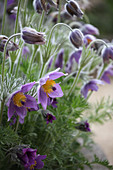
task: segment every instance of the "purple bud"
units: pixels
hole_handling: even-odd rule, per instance
[[[63,61],[64,49],[61,49],[57,56],[55,63],[55,67],[57,68],[60,67],[62,70],[63,66]]]
[[[88,34],[95,35],[99,35],[99,30],[94,26],[90,24],[86,24],[82,26],[81,29],[81,30],[84,35]]]
[[[68,13],[72,16],[75,15],[80,18],[82,18],[83,14],[83,13],[80,8],[77,2],[76,2],[72,0],[70,1],[66,4],[66,9]]]
[[[73,45],[77,48],[78,48],[83,45],[83,37],[84,37],[82,33],[79,29],[75,29],[71,32],[70,36],[70,40]]]
[[[92,35],[88,34],[84,36],[83,41],[86,47],[93,41],[97,39]]]
[[[45,44],[44,33],[40,32],[38,32],[34,29],[29,27],[24,27],[22,31],[22,37],[25,42],[29,44],[45,45],[43,44]]]
[[[109,59],[112,59],[113,61],[113,46],[108,46],[110,47],[105,47],[102,51],[102,55],[101,55],[104,61],[105,63],[105,61],[109,61]]]
[[[43,8],[42,8],[40,0],[34,0],[33,3],[34,8],[36,11],[36,12],[41,14],[43,10]]]

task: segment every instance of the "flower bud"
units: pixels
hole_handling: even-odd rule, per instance
[[[26,43],[31,44],[44,45],[45,44],[44,33],[40,32],[37,32],[36,30],[29,27],[24,27],[22,31],[22,37],[23,39]]]
[[[110,47],[105,47],[102,51],[102,57],[104,61],[105,63],[105,61],[109,61],[109,59],[112,59],[113,61],[113,46],[108,46]]]
[[[41,14],[43,10],[43,8],[42,8],[40,0],[34,0],[33,3],[34,8],[36,11],[36,12]]]
[[[84,36],[83,41],[86,47],[93,41],[96,40],[96,39],[97,38],[92,35],[88,34]]]
[[[94,26],[90,24],[86,24],[82,26],[81,29],[81,30],[84,35],[88,34],[95,35],[99,35],[99,30]]]
[[[90,124],[86,121],[84,121],[76,123],[75,128],[82,131],[86,132],[90,132],[91,131],[89,125]]]
[[[0,51],[3,52],[4,50],[5,45],[8,39],[9,38],[3,35],[0,35]],[[7,44],[7,52],[10,51],[14,51],[18,49],[19,48],[17,44],[12,41],[8,41],[10,42]]]
[[[77,2],[76,2],[72,0],[70,1],[66,4],[66,9],[68,13],[72,16],[75,15],[80,18],[82,18],[83,14],[83,13],[80,8]]]
[[[70,40],[73,45],[77,48],[80,48],[78,47],[82,46],[83,42],[83,37],[84,37],[82,33],[79,29],[73,29],[75,30],[71,32],[70,36]]]

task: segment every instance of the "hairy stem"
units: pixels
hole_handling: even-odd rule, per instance
[[[7,0],[5,0],[4,5],[4,11],[2,23],[2,31],[1,32],[3,36],[4,33],[4,28],[5,22],[6,10],[7,4]]]

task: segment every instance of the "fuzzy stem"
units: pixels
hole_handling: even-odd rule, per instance
[[[6,10],[7,4],[7,0],[5,0],[4,5],[4,11],[2,24],[2,31],[1,32],[3,36],[4,33],[4,28],[5,22]]]
[[[73,90],[74,90],[76,85],[78,81],[79,75],[80,77],[81,67],[78,71],[73,83],[68,93],[68,96],[72,94]]]
[[[18,115],[17,119],[15,131],[16,134],[19,126],[19,117]]]
[[[37,46],[34,46],[34,48],[30,61],[29,66],[27,72],[29,74],[31,70],[32,66],[36,53],[36,52],[38,48]]]
[[[27,4],[28,0],[25,0],[24,5],[24,14],[23,25],[25,25],[26,17],[26,12]]]
[[[3,101],[1,103],[1,111],[0,120],[0,124],[1,126],[2,120],[3,112],[5,99],[3,99]]]
[[[57,23],[57,24],[53,26],[50,33],[48,42],[47,47],[46,55],[47,57],[47,61],[49,57],[48,56],[49,47],[50,45],[53,32],[56,27],[62,25],[60,26],[65,26],[66,27],[70,30],[73,31],[71,27],[64,23]]]
[[[39,27],[38,28],[39,33],[40,32],[43,21],[44,17],[45,11],[43,10],[40,20]]]
[[[19,20],[19,12],[20,8],[21,0],[19,0],[18,3],[18,7],[16,19],[15,28],[14,34],[18,33],[17,32]],[[16,40],[16,36],[14,39],[14,43]]]
[[[94,43],[101,43],[105,45],[107,48],[108,46],[105,41],[104,41],[100,39],[95,39],[97,40],[94,40],[89,44],[87,48],[89,49]]]

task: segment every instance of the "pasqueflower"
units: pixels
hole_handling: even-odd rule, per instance
[[[60,72],[59,71],[60,68],[56,69],[56,70],[45,75],[45,77],[44,77],[39,80],[38,93],[38,104],[40,104],[41,102],[42,107],[46,110],[49,97],[52,98],[62,97],[63,95],[62,89],[61,88],[58,82],[57,84],[54,80],[60,78],[58,77],[64,76],[64,73]]]
[[[98,87],[97,84],[105,84],[100,80],[94,79],[90,81],[83,86],[81,90],[81,94],[86,98],[87,98],[88,92],[91,91],[98,91]]]
[[[76,123],[75,128],[82,131],[86,132],[90,132],[91,131],[89,125],[90,124],[86,121],[88,120],[84,121],[83,121]]]
[[[84,35],[88,34],[95,35],[99,35],[99,30],[94,26],[90,24],[86,24],[82,26],[81,29],[81,30]]]
[[[37,103],[35,98],[31,96],[26,94],[33,86],[36,83],[34,82],[30,83],[28,83],[22,86],[21,89],[22,90],[17,91],[14,93],[12,95],[7,104],[8,108],[8,121],[10,120],[13,115],[18,115],[19,117],[19,122],[22,124],[24,121],[24,119],[26,115],[28,110],[31,109],[38,110],[38,108]]]
[[[55,62],[55,66],[56,68],[60,67],[62,70],[63,66],[63,59],[64,53],[64,49],[61,49],[58,54]]]
[[[46,116],[46,120],[47,124],[50,123],[52,123],[53,120],[56,120],[56,117],[51,114],[47,113]]]
[[[110,84],[110,78],[108,77],[113,76],[113,66],[110,66],[107,68],[106,69],[103,74],[102,73],[101,80],[102,80],[109,84]]]

